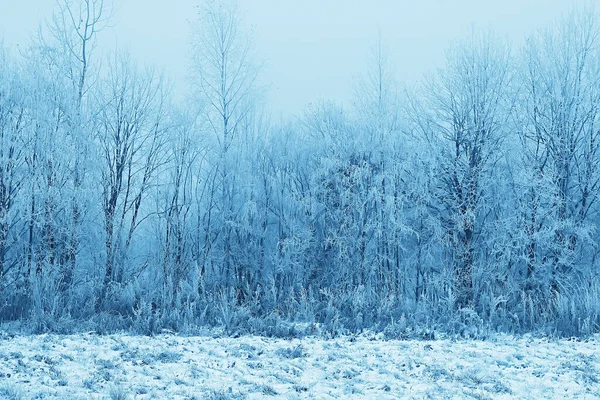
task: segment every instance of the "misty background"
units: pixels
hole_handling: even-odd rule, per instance
[[[265,101],[275,121],[302,112],[307,104],[323,98],[349,104],[353,94],[352,82],[366,69],[367,56],[380,35],[397,80],[411,85],[418,82],[424,74],[443,64],[445,52],[453,42],[466,36],[473,27],[491,30],[519,46],[527,35],[549,26],[578,2],[559,0],[518,0],[496,1],[461,0],[389,1],[252,0],[239,2],[244,21],[253,32],[257,58],[265,63],[261,79],[268,88]],[[117,48],[126,49],[137,61],[162,68],[174,84],[177,98],[183,98],[189,73],[191,22],[197,17],[197,0],[162,1],[158,0],[120,0],[115,2],[112,26],[100,33],[98,39],[100,50],[111,51]],[[43,19],[50,17],[55,5],[54,0],[0,0],[0,35],[7,45],[25,45]]]

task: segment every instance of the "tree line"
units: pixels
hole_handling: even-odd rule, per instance
[[[223,326],[227,331],[275,334],[319,326],[331,333],[377,329],[396,336],[421,327],[462,333],[488,329],[514,332],[541,331],[566,335],[590,334],[600,327],[598,239],[600,180],[600,53],[597,18],[591,10],[574,11],[548,29],[530,35],[517,50],[493,34],[476,30],[448,50],[445,64],[412,89],[401,89],[381,39],[373,46],[365,73],[354,83],[354,101],[347,108],[326,100],[310,104],[304,113],[284,123],[273,124],[262,105],[261,68],[235,2],[207,0],[199,7],[190,49],[190,88],[185,105],[174,101],[170,87],[156,70],[140,67],[124,52],[97,57],[97,40],[113,15],[104,0],[64,0],[17,58],[7,47],[0,50],[0,321],[20,321],[40,332],[72,329],[73,321],[105,331],[128,328],[147,334],[163,329],[184,330],[200,326]]]

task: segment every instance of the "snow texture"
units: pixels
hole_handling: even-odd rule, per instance
[[[382,337],[368,334],[327,340],[312,338],[288,340],[248,336],[236,338],[206,337],[185,337],[168,334],[151,337],[121,335],[99,336],[91,334],[78,335],[0,336],[0,397],[10,398],[111,399],[257,399],[262,398],[287,399],[367,398],[371,399],[424,398],[533,399],[600,398],[599,336],[587,341],[559,340],[499,335],[488,341],[473,341],[444,339],[432,341],[385,341]]]

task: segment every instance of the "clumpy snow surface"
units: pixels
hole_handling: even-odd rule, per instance
[[[151,337],[120,335],[99,336],[91,334],[78,335],[0,336],[0,398],[21,399],[47,398],[70,399],[314,399],[342,398],[393,399],[451,398],[504,399],[600,398],[600,337],[584,341],[498,336],[487,341],[454,340],[446,339],[431,341],[407,340],[388,340],[372,335],[325,340],[314,338],[288,340],[249,336],[237,338],[187,337],[168,334]]]

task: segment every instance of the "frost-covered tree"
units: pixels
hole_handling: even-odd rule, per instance
[[[398,206],[401,195],[396,182],[400,179],[399,156],[402,140],[399,127],[400,106],[398,85],[380,35],[369,57],[366,72],[358,79],[355,89],[355,109],[361,128],[361,135],[366,142],[363,146],[370,162],[377,165],[372,189],[376,192],[375,204],[377,219],[374,227],[377,244],[377,253],[376,257],[381,281],[381,285],[385,286],[390,294],[396,293],[400,285],[400,280],[405,278],[398,275],[400,268],[400,237],[399,232],[402,226],[402,217],[399,213]]]
[[[164,169],[157,179],[160,183],[157,187],[159,194],[157,200],[161,224],[163,253],[161,263],[163,286],[163,307],[176,307],[180,305],[176,300],[185,287],[188,296],[196,291],[197,284],[193,285],[198,277],[196,266],[201,256],[198,243],[203,236],[198,230],[203,226],[198,222],[195,212],[197,208],[195,203],[200,200],[196,195],[199,178],[197,174],[203,155],[201,144],[194,136],[194,126],[193,119],[188,115],[181,113],[173,117],[169,135],[169,143],[166,147],[168,159]]]
[[[0,46],[0,297],[5,302],[10,298],[9,293],[15,290],[17,282],[23,285],[23,277],[19,275],[27,272],[20,256],[23,249],[22,244],[22,234],[24,227],[24,220],[21,207],[25,201],[25,193],[27,172],[26,164],[29,148],[30,110],[28,106],[28,95],[27,84],[21,78],[18,65],[9,57],[4,48]]]
[[[98,157],[102,161],[99,166],[101,174],[102,202],[106,259],[104,268],[101,301],[105,299],[107,292],[113,284],[118,285],[129,279],[149,262],[145,260],[134,263],[130,256],[130,250],[136,231],[148,216],[149,210],[144,206],[158,170],[165,163],[166,121],[166,93],[161,77],[151,70],[141,71],[124,55],[116,55],[110,61],[108,76],[99,88],[98,99],[97,129]],[[142,241],[139,241],[137,251],[143,253]]]
[[[508,50],[505,45],[487,35],[473,33],[471,37],[448,52],[447,64],[425,85],[424,106],[417,117],[420,131],[427,139],[436,157],[436,168],[439,181],[433,194],[439,211],[438,215],[446,230],[443,240],[446,246],[446,261],[453,271],[453,294],[458,307],[473,305],[474,297],[474,271],[481,259],[481,232],[488,220],[486,204],[489,200],[491,184],[494,178],[494,166],[499,158],[507,116],[505,88],[510,80]]]
[[[562,19],[555,28],[529,38],[524,50],[522,73],[522,104],[520,114],[523,172],[519,181],[524,195],[520,202],[524,215],[523,224],[526,267],[523,282],[524,292],[536,310],[550,312],[556,308],[557,294],[572,292],[580,285],[585,285],[594,274],[589,267],[595,258],[596,250],[594,234],[597,222],[597,204],[600,186],[599,140],[598,129],[600,102],[599,34],[595,13],[587,11],[575,12]],[[534,315],[532,321],[539,317]]]
[[[93,56],[97,35],[106,25],[110,16],[107,8],[102,0],[61,1],[57,2],[54,14],[40,29],[25,53],[26,69],[32,84],[36,89],[31,95],[33,127],[30,151],[27,162],[30,173],[27,213],[29,217],[27,253],[27,262],[29,266],[35,265],[35,281],[38,288],[34,290],[36,299],[61,297],[60,302],[48,300],[59,313],[77,313],[81,311],[81,304],[76,304],[74,289],[75,281],[85,280],[93,268],[94,260],[88,257],[78,261],[78,255],[87,250],[88,254],[99,247],[89,241],[82,242],[82,237],[93,237],[95,225],[88,220],[94,203],[88,174],[90,169],[89,157],[92,138],[89,102],[89,88],[96,79],[98,73]],[[37,314],[48,314],[38,306]]]
[[[213,269],[219,281],[232,288],[239,277],[238,266],[231,261],[234,250],[234,229],[239,191],[236,172],[240,162],[239,149],[244,122],[253,110],[253,97],[256,93],[258,73],[260,69],[254,61],[250,37],[244,30],[237,1],[215,1],[209,0],[200,5],[198,19],[194,26],[192,57],[192,68],[195,79],[194,86],[198,101],[204,105],[203,112],[200,116],[204,121],[210,138],[209,151],[206,202],[204,256],[202,271]]]

